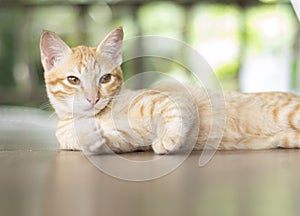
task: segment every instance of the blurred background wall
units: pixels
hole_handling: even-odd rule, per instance
[[[125,34],[125,40],[136,36],[147,35],[156,35],[173,38],[186,43],[199,52],[206,60],[213,69],[225,90],[258,91],[300,91],[299,60],[299,24],[289,0],[184,0],[162,1],[120,0],[97,1],[93,0],[70,0],[66,1],[52,0],[0,0],[0,104],[13,105],[22,105],[43,108],[43,104],[47,103],[47,99],[43,79],[43,70],[40,62],[39,49],[39,38],[43,29],[51,30],[59,34],[69,45],[74,46],[81,44],[96,46],[110,30],[118,26],[123,26]],[[124,63],[122,67],[125,72],[125,79],[137,73],[154,69],[168,73],[183,80],[189,80],[191,76],[186,69],[167,61],[149,60],[145,58]],[[136,44],[137,49],[144,49],[140,44]],[[171,47],[164,52],[173,52]]]

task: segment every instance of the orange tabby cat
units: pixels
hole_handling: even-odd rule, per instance
[[[48,96],[58,116],[59,120],[56,134],[62,149],[83,150],[93,153],[105,153],[110,151],[119,152],[153,149],[155,153],[162,154],[187,148],[202,149],[209,139],[213,148],[215,142],[221,139],[218,149],[264,149],[281,147],[288,148],[300,148],[300,98],[293,94],[276,92],[270,93],[257,93],[247,94],[234,92],[230,93],[213,92],[191,86],[183,86],[176,84],[165,84],[152,89],[133,91],[125,88],[122,79],[122,72],[120,66],[122,62],[121,50],[123,37],[123,28],[116,28],[96,47],[79,46],[71,49],[53,32],[44,31],[40,40],[41,59],[45,72],[44,74]],[[222,116],[215,113],[222,113],[223,106],[211,108],[211,99],[218,101],[225,100],[226,109]],[[211,133],[212,127],[218,127],[217,132]],[[225,127],[221,126],[226,120]]]

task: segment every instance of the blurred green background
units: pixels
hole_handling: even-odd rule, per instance
[[[46,95],[43,79],[43,70],[41,66],[39,52],[39,38],[43,29],[51,30],[59,34],[69,45],[74,46],[81,44],[96,46],[110,30],[118,26],[123,26],[125,34],[125,40],[136,36],[149,35],[155,35],[173,38],[186,43],[199,52],[206,60],[213,69],[225,90],[258,91],[280,90],[285,91],[299,91],[298,67],[299,49],[299,23],[289,0],[191,0],[169,1],[113,0],[109,1],[77,0],[60,1],[56,0],[0,0],[0,104],[42,107],[48,101]],[[180,80],[187,81],[191,80],[191,73],[184,68],[169,61],[143,58],[132,60],[123,64],[125,79],[137,73],[152,70],[157,70],[170,74]],[[174,51],[172,47],[161,50],[168,55],[174,55]],[[138,49],[144,49],[144,44],[137,44]]]

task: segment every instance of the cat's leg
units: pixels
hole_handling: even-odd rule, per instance
[[[183,136],[181,133],[182,128],[175,125],[179,122],[180,122],[180,119],[176,119],[174,118],[171,122],[173,121],[173,124],[165,123],[167,124],[161,123],[157,123],[161,125],[160,126],[159,128],[163,131],[161,132],[157,132],[157,137],[153,140],[152,144],[152,148],[156,154],[164,154],[168,153],[172,151],[175,151],[179,149],[183,142]]]
[[[106,146],[107,142],[107,138],[104,136],[103,131],[99,124],[92,118],[81,118],[70,121],[66,122],[59,122],[56,132],[57,138],[60,144],[60,149],[65,150],[82,150],[89,153],[107,153],[111,150]]]
[[[80,145],[78,141],[76,132],[74,128],[74,124],[73,121],[69,120],[71,121],[59,121],[58,125],[56,129],[56,137],[59,142],[61,151],[62,150],[81,150]]]
[[[228,141],[224,142],[220,145],[220,149],[230,150],[241,149],[241,150],[248,149],[258,150],[263,149],[284,148],[300,148],[300,132],[294,131],[290,131],[286,132],[281,132],[274,135],[266,136],[255,136],[247,137],[237,142],[232,142]]]
[[[132,152],[134,151],[143,149],[144,148],[139,148],[139,146],[133,145],[134,141],[131,140],[131,138],[125,136],[128,134],[124,135],[123,131],[112,129],[103,132],[102,137],[106,140],[105,144],[95,148],[93,152],[91,153],[121,153]]]
[[[184,145],[189,146],[186,144],[187,136],[190,132],[194,121],[198,118],[192,117],[193,113],[188,108],[172,102],[165,106],[162,106],[161,109],[157,109],[158,112],[154,115],[153,121],[155,122],[154,125],[156,125],[156,137],[152,143],[152,148],[156,154],[164,154],[177,151]]]
[[[284,148],[300,148],[300,131],[292,131],[290,132],[282,132],[276,135],[273,139],[273,145],[277,147]]]
[[[132,152],[141,149],[143,149],[131,144],[127,138],[123,135],[121,131],[116,130],[112,129],[111,130],[103,131],[98,125],[97,129],[93,130],[91,135],[87,136],[88,138],[81,146],[83,151],[88,154],[98,154],[117,153],[121,153]]]
[[[219,150],[254,150],[269,149],[276,148],[273,141],[274,137],[270,136],[252,136],[250,137],[246,137],[242,139],[237,141],[238,140],[223,139],[223,140],[219,147]]]
[[[130,152],[142,149],[147,149],[136,145],[132,145],[137,141],[137,137],[134,138],[130,137],[126,131],[122,131],[121,128],[105,128],[103,129],[100,123],[97,119],[93,118],[83,118],[75,121],[74,126],[78,140],[79,145],[81,150],[88,154],[99,154],[114,153],[112,152],[119,153]]]
[[[73,123],[74,131],[75,135],[77,138],[78,145],[80,149],[81,150],[88,153],[105,153],[109,150],[106,147],[107,140],[104,136],[103,131],[99,123],[95,118],[91,117],[84,117],[86,118],[75,119]]]
[[[99,124],[97,124],[92,127],[90,127],[83,135],[81,131],[79,135],[80,136],[79,140],[81,148],[85,153],[90,154],[99,154],[118,153],[131,152],[135,150],[137,150],[131,144],[127,142],[119,131],[115,130],[111,130],[103,131],[103,130]]]

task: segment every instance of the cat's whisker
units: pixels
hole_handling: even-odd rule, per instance
[[[47,109],[52,108],[51,103],[50,102],[46,102],[42,104],[38,107],[43,110]]]
[[[55,112],[52,112],[47,119],[47,121],[51,120],[56,114]]]

